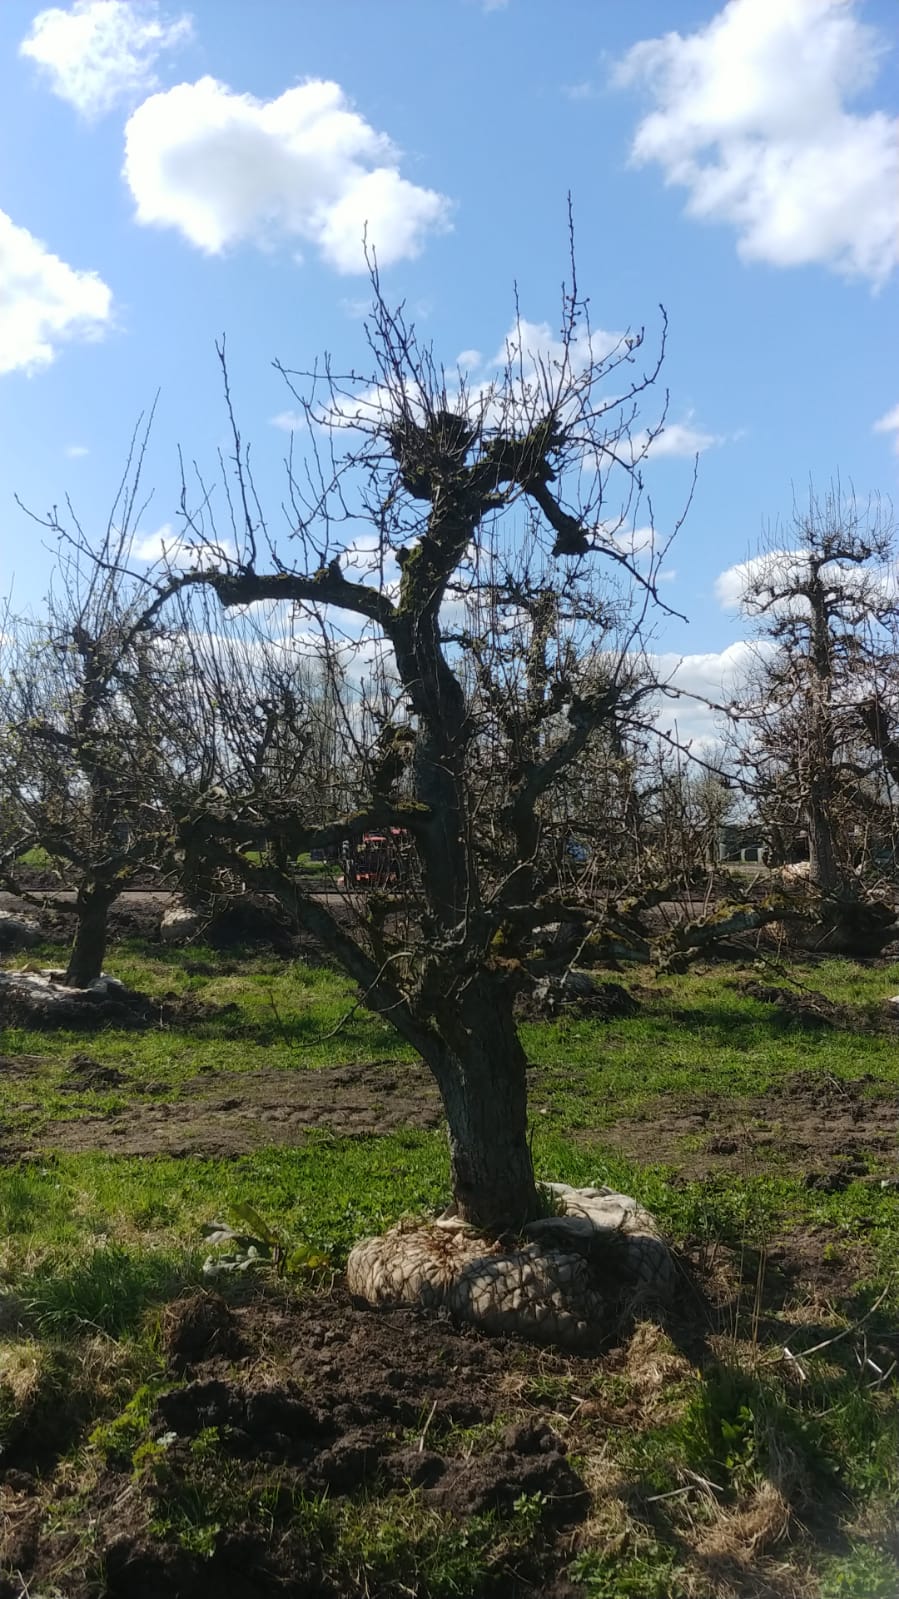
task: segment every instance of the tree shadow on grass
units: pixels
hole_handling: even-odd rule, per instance
[[[815,1361],[808,1361],[803,1379],[775,1362],[776,1350],[760,1344],[752,1364],[741,1364],[737,1349],[729,1359],[714,1354],[700,1370],[700,1380],[678,1416],[633,1441],[632,1476],[620,1492],[630,1518],[674,1568],[698,1570],[714,1591],[793,1594],[792,1572],[776,1558],[763,1570],[766,1555],[776,1556],[786,1537],[798,1532],[816,1558],[849,1555],[852,1545],[847,1530],[855,1512],[870,1506],[872,1493],[889,1498],[899,1456],[899,1417],[884,1406],[866,1383],[851,1352],[835,1345]]]

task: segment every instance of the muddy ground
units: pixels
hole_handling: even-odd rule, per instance
[[[865,1076],[850,1082],[806,1071],[793,1074],[765,1094],[736,1099],[713,1096],[679,1096],[676,1104],[667,1099],[662,1113],[621,1120],[601,1132],[602,1142],[642,1162],[670,1164],[684,1180],[725,1172],[748,1175],[787,1170],[791,1176],[802,1175],[809,1186],[837,1192],[856,1177],[870,1176],[873,1181],[891,1181],[899,1148],[899,1099],[872,1093],[873,1078]]]
[[[70,1068],[70,1085],[73,1096],[90,1089],[114,1090],[130,1096],[127,1107],[73,1120],[45,1123],[35,1137],[36,1147],[70,1152],[89,1151],[124,1155],[235,1156],[260,1148],[298,1144],[307,1130],[318,1128],[348,1136],[383,1133],[409,1128],[431,1128],[440,1124],[439,1096],[423,1068],[379,1063],[300,1071],[269,1070],[201,1075],[189,1081],[177,1101],[154,1102],[154,1085],[132,1086],[124,1072],[92,1063],[89,1056],[77,1055]],[[34,1062],[0,1059],[0,1071],[35,1071]],[[6,1154],[27,1152],[6,1144]]]
[[[197,1075],[174,1101],[158,1102],[156,1085],[130,1082],[126,1071],[93,1061],[88,1051],[70,1058],[66,1087],[75,1101],[87,1091],[120,1092],[129,1102],[117,1108],[43,1124],[33,1137],[0,1136],[0,1158],[10,1159],[52,1149],[68,1152],[89,1151],[135,1156],[236,1156],[258,1148],[298,1144],[310,1130],[321,1129],[343,1136],[382,1134],[406,1128],[428,1129],[442,1125],[437,1091],[424,1068],[394,1063],[374,1063],[304,1071],[265,1070]],[[899,1105],[895,1096],[878,1094],[870,1076],[847,1082],[815,1072],[798,1072],[763,1094],[739,1099],[697,1095],[648,1105],[641,1115],[573,1133],[577,1139],[606,1146],[646,1163],[671,1165],[684,1180],[714,1173],[749,1174],[784,1168],[804,1176],[809,1185],[833,1191],[859,1176],[889,1182],[899,1151]],[[539,1116],[544,1095],[550,1100],[557,1071],[534,1068],[530,1074],[530,1100]],[[41,1057],[0,1058],[0,1074],[39,1080]],[[565,1111],[554,1112],[548,1104],[545,1113],[555,1128],[565,1128]],[[576,1094],[576,1068],[565,1072],[565,1091]]]
[[[167,1308],[161,1327],[170,1375],[153,1399],[145,1439],[162,1441],[135,1472],[132,1439],[110,1449],[84,1492],[83,1514],[92,1526],[89,1551],[62,1516],[54,1527],[52,1498],[65,1499],[65,1482],[53,1486],[53,1429],[22,1440],[3,1461],[1,1492],[5,1514],[0,1561],[5,1570],[27,1571],[35,1593],[63,1571],[65,1599],[157,1599],[165,1593],[213,1599],[356,1594],[351,1573],[323,1575],[323,1561],[293,1512],[296,1495],[339,1502],[365,1488],[418,1492],[422,1506],[460,1521],[490,1512],[507,1517],[520,1494],[544,1495],[545,1573],[555,1566],[589,1507],[584,1482],[567,1458],[566,1417],[532,1409],[469,1457],[456,1430],[483,1426],[511,1410],[536,1373],[580,1376],[585,1389],[596,1376],[593,1365],[466,1334],[408,1311],[365,1313],[336,1290],[281,1304],[260,1302],[231,1310],[217,1295],[196,1294]],[[191,1553],[176,1536],[160,1536],[159,1525],[204,1477],[201,1440],[209,1441],[215,1428],[219,1476],[224,1454],[233,1503],[242,1508],[210,1557]],[[507,1592],[532,1592],[542,1572],[530,1569]],[[535,1591],[560,1597],[575,1591],[548,1578]],[[21,1595],[14,1580],[0,1580],[1,1599]],[[264,1518],[253,1511],[263,1485],[269,1488]]]
[[[124,891],[113,904],[109,913],[110,941],[128,938],[156,939],[163,914],[179,898],[171,889],[146,886]],[[75,891],[52,882],[29,887],[39,903],[30,902],[5,891],[0,891],[0,910],[21,914],[37,921],[48,941],[67,943],[73,936]],[[283,922],[271,904],[263,905],[257,901],[240,901],[220,929],[204,929],[199,942],[206,942],[211,931],[214,941],[224,944],[270,939],[273,926],[283,933]],[[320,889],[313,880],[316,897],[325,902],[330,910],[351,920],[355,902],[342,893]],[[290,933],[278,940],[283,946],[321,955],[318,947],[304,933]]]
[[[682,1294],[663,1331],[653,1322],[617,1326],[600,1358],[578,1359],[498,1338],[489,1339],[411,1310],[369,1312],[354,1307],[340,1288],[297,1296],[271,1294],[230,1305],[215,1293],[194,1292],[165,1307],[159,1336],[166,1366],[137,1427],[96,1436],[76,1484],[60,1457],[71,1447],[71,1418],[55,1412],[14,1440],[0,1465],[0,1565],[8,1573],[28,1573],[27,1589],[16,1576],[0,1577],[0,1599],[54,1592],[72,1599],[188,1599],[348,1599],[355,1595],[412,1592],[396,1582],[359,1586],[357,1573],[328,1566],[328,1532],[298,1513],[297,1502],[326,1504],[331,1515],[364,1490],[464,1526],[483,1514],[508,1523],[525,1495],[532,1497],[542,1530],[488,1588],[498,1598],[541,1594],[546,1599],[585,1599],[586,1590],[560,1575],[576,1554],[590,1506],[584,1462],[603,1458],[610,1435],[665,1424],[673,1386],[714,1357],[717,1316],[710,1280],[685,1258]],[[776,1309],[793,1281],[773,1272],[775,1308],[759,1323],[759,1338],[780,1336]],[[193,1549],[181,1521],[187,1505],[194,1530],[215,1521],[213,1546]]]

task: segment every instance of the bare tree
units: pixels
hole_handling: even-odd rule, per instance
[[[355,741],[345,730],[348,691],[338,661],[322,653],[318,637],[294,628],[280,606],[265,604],[261,616],[238,609],[223,617],[211,589],[181,589],[179,623],[170,640],[170,652],[179,662],[185,697],[183,712],[191,728],[191,761],[185,767],[181,787],[182,809],[192,795],[194,805],[206,798],[217,806],[251,802],[256,819],[288,809],[307,811],[313,802],[319,823],[334,823],[351,809],[361,781]],[[244,890],[240,879],[196,850],[185,860],[181,886],[189,903],[201,913],[214,915]],[[294,863],[285,840],[274,832],[268,844],[284,873],[293,873]]]
[[[751,679],[733,707],[741,756],[765,820],[785,848],[801,830],[807,840],[810,883],[824,893],[846,892],[851,886],[866,815],[870,814],[889,745],[881,691],[887,662],[893,658],[891,637],[897,614],[891,567],[894,537],[890,509],[875,499],[862,506],[835,485],[822,498],[811,492],[807,508],[795,511],[790,534],[769,536],[767,546],[753,562],[743,608],[757,620],[759,643]]]
[[[528,324],[519,321],[509,339],[504,369],[484,386],[440,369],[405,318],[386,304],[374,274],[375,302],[368,330],[373,369],[362,377],[337,375],[327,362],[307,374],[282,370],[305,417],[303,460],[289,460],[289,544],[269,538],[268,571],[259,569],[258,547],[268,535],[236,424],[231,474],[233,526],[242,547],[237,561],[171,576],[158,603],[204,589],[228,609],[280,602],[319,636],[326,671],[347,651],[350,660],[341,697],[344,736],[356,752],[359,788],[353,813],[327,823],[315,791],[261,803],[254,784],[194,807],[181,823],[185,852],[232,870],[248,887],[271,892],[314,934],[359,985],[363,1003],[386,1018],[421,1055],[438,1082],[448,1122],[454,1197],[460,1214],[488,1228],[525,1222],[539,1206],[528,1138],[525,1055],[513,1020],[513,999],[523,977],[534,928],[567,911],[545,840],[557,786],[597,737],[611,737],[638,715],[652,684],[638,663],[642,623],[657,600],[655,580],[664,545],[641,568],[627,542],[644,495],[642,468],[665,414],[646,428],[637,409],[658,378],[663,349],[643,368],[644,334],[595,338],[575,285],[565,292],[561,334],[551,347],[530,348]],[[283,863],[299,851],[377,827],[409,843],[409,885],[403,894],[371,895],[355,928],[330,903],[305,890]],[[216,539],[214,497],[200,486],[197,509],[184,490],[185,534],[200,543]]]
[[[140,480],[149,427],[135,431],[122,479],[105,530],[88,558],[86,537],[70,504],[64,517],[56,508],[38,521],[59,539],[57,564],[43,616],[20,619],[4,631],[2,734],[0,738],[0,792],[5,813],[15,820],[15,845],[5,859],[7,885],[17,889],[14,858],[30,846],[40,845],[76,886],[76,930],[64,982],[83,988],[100,975],[105,955],[109,908],[139,872],[158,867],[171,846],[172,812],[167,803],[175,776],[180,772],[191,729],[178,712],[185,701],[178,682],[178,668],[156,616],[155,591],[127,573],[133,533],[141,514]]]

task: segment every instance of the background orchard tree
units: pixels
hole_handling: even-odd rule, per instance
[[[659,739],[643,753],[636,806],[642,822],[643,855],[640,869],[645,880],[669,882],[687,892],[719,864],[722,827],[735,805],[735,786],[713,763],[717,758],[713,750],[700,762],[687,747],[683,749]]]
[[[360,784],[356,740],[347,724],[347,690],[339,661],[320,652],[318,635],[292,625],[296,618],[277,603],[235,610],[224,617],[210,590],[181,590],[180,618],[171,635],[171,652],[178,660],[185,698],[183,712],[192,729],[190,767],[185,769],[180,791],[181,806],[209,802],[219,806],[252,803],[255,819],[292,809],[305,813],[313,804],[319,824],[333,823],[350,812]],[[246,889],[239,877],[197,850],[181,860],[181,886],[185,900],[203,916],[213,918]],[[277,830],[269,841],[274,860],[286,874],[293,872],[295,861]]]
[[[740,732],[739,751],[753,787],[781,837],[802,829],[807,837],[810,883],[824,893],[847,892],[854,882],[858,838],[862,837],[883,771],[882,753],[866,719],[879,684],[889,675],[897,602],[892,565],[894,550],[890,509],[874,499],[861,506],[835,484],[822,498],[811,492],[807,508],[795,511],[789,536],[769,537],[767,548],[752,562],[742,606],[756,620],[759,646],[749,683],[732,709]]]
[[[138,874],[159,868],[172,849],[172,792],[180,791],[184,763],[193,735],[177,660],[156,617],[156,591],[127,572],[139,516],[141,471],[149,430],[135,433],[121,484],[102,537],[88,556],[89,541],[70,504],[64,517],[56,508],[38,521],[58,539],[57,563],[43,613],[8,623],[3,635],[0,795],[16,844],[5,854],[6,886],[18,891],[14,858],[35,845],[43,849],[76,890],[74,939],[64,979],[71,987],[85,987],[102,973],[110,906]]]
[[[309,373],[282,370],[305,417],[304,460],[288,462],[290,537],[269,543],[265,571],[257,556],[266,534],[236,426],[234,460],[240,558],[220,569],[173,574],[158,602],[205,589],[227,609],[281,601],[318,634],[327,663],[349,645],[343,725],[360,756],[354,814],[327,823],[315,791],[262,803],[255,783],[192,808],[181,825],[185,853],[231,871],[247,886],[275,894],[357,982],[365,1005],[384,1016],[419,1053],[438,1082],[448,1124],[454,1197],[461,1215],[485,1227],[521,1224],[539,1208],[528,1138],[525,1058],[512,1015],[535,927],[566,913],[545,839],[557,787],[592,744],[637,718],[652,689],[650,674],[636,670],[643,619],[657,600],[655,582],[664,542],[640,569],[620,535],[633,526],[645,494],[641,467],[664,422],[664,401],[648,425],[637,412],[658,378],[665,343],[644,367],[644,334],[592,336],[585,300],[566,290],[560,335],[551,348],[529,349],[527,324],[518,322],[508,340],[505,368],[484,386],[443,372],[401,312],[388,308],[374,276],[375,300],[367,331],[373,369],[363,377],[338,375],[326,364]],[[355,929],[328,902],[301,889],[283,863],[303,850],[374,829],[395,828],[410,842],[410,883],[398,932],[391,895],[374,895]],[[216,539],[212,498],[201,493],[196,515],[185,496],[185,533],[199,541]]]

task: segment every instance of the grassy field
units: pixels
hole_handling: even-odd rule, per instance
[[[445,1203],[448,1165],[428,1081],[387,1026],[362,1011],[337,973],[255,952],[173,951],[133,943],[113,950],[110,969],[159,1004],[159,1025],[84,1033],[10,1028],[0,1034],[5,1162],[0,1174],[0,1457],[6,1524],[0,1595],[83,1596],[148,1591],[230,1593],[228,1571],[247,1570],[240,1593],[495,1595],[534,1592],[604,1599],[693,1599],[722,1594],[894,1599],[899,1590],[899,1412],[897,1408],[899,1189],[895,1184],[897,1039],[882,1002],[899,988],[899,969],[830,961],[800,969],[719,967],[670,980],[627,974],[641,1009],[628,1020],[567,1019],[522,1025],[532,1069],[533,1149],[540,1177],[617,1186],[646,1202],[682,1255],[683,1300],[663,1325],[640,1323],[590,1362],[507,1344],[478,1355],[498,1373],[472,1400],[469,1377],[452,1377],[453,1405],[425,1390],[362,1425],[354,1448],[408,1446],[487,1473],[511,1424],[550,1424],[588,1496],[572,1521],[539,1486],[459,1507],[373,1466],[318,1481],[283,1444],[239,1449],[250,1423],[234,1421],[233,1394],[260,1383],[294,1395],[353,1388],[353,1361],[377,1356],[373,1320],[345,1305],[338,1272],[355,1238]],[[186,1365],[172,1354],[171,1304],[203,1287],[204,1226],[250,1203],[289,1246],[306,1245],[329,1265],[278,1280],[266,1272],[215,1279],[242,1339],[240,1355],[202,1351]],[[444,1360],[463,1373],[484,1342],[424,1326],[425,1370]],[[167,1427],[165,1417],[205,1384],[201,1419]],[[108,1505],[128,1502],[129,1560],[110,1529]],[[386,1354],[358,1390],[399,1383]],[[387,1117],[400,1089],[409,1124]],[[297,1347],[320,1350],[304,1367]],[[352,1098],[361,1073],[369,1099]],[[248,1148],[241,1116],[257,1129]]]

